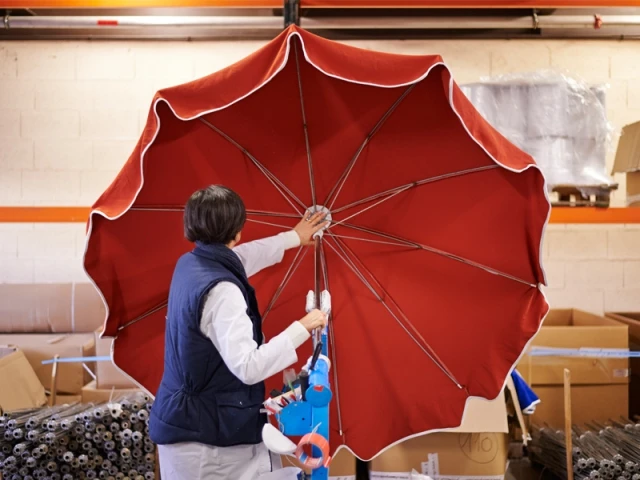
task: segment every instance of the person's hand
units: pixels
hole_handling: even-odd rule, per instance
[[[299,235],[301,246],[306,246],[312,244],[314,234],[323,229],[329,222],[325,220],[325,215],[323,212],[319,212],[312,214],[309,212],[305,212],[305,216],[295,228],[294,226],[294,231]]]
[[[299,321],[310,333],[317,328],[324,328],[327,323],[327,315],[320,310],[314,309]]]

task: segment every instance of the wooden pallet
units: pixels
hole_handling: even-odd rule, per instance
[[[555,194],[552,198],[552,205],[564,207],[593,207],[608,208],[610,205],[610,197],[612,192],[618,188],[617,184],[612,185],[580,186],[558,185],[551,190]]]

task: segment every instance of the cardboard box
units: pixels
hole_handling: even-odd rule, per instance
[[[546,318],[542,327],[530,346],[574,349],[587,348],[628,349],[628,326],[611,319],[574,309],[551,310]],[[627,358],[544,357],[533,357],[526,354],[518,365],[518,371],[529,385],[562,385],[564,380],[564,369],[568,368],[571,372],[572,385],[590,385],[629,384],[629,362]]]
[[[30,364],[22,351],[13,346],[0,346],[0,386],[0,411],[11,411],[34,407],[43,406],[46,402],[45,392],[43,387]]]
[[[42,365],[42,361],[52,359],[56,354],[62,357],[82,357],[95,355],[95,343],[93,334],[5,334],[0,336],[0,344],[14,345],[21,349],[46,390],[52,390],[52,365]],[[83,367],[82,363],[58,363],[57,388],[57,393],[79,394],[83,386],[93,379]],[[92,363],[91,367],[95,368]]]
[[[93,381],[83,387],[81,391],[82,403],[94,403],[96,404],[108,402],[130,394],[140,392],[141,390],[137,388],[125,389],[98,389],[95,381]]]
[[[629,409],[629,385],[613,384],[611,385],[584,385],[572,386],[571,390],[572,410],[572,423],[576,425],[583,425],[594,422],[605,423],[612,419],[619,421],[621,417],[627,417]],[[564,429],[564,390],[562,386],[553,385],[551,386],[534,386],[533,389],[541,401],[537,406],[531,420],[535,425],[542,425],[546,424],[553,428]]]
[[[535,357],[525,355],[518,366],[518,371],[529,384],[541,401],[531,419],[531,423],[539,425],[547,424],[555,428],[564,428],[564,368],[571,370],[572,396],[572,422],[578,425],[593,421],[604,422],[612,418],[618,418],[628,415],[629,370],[629,358],[596,358],[559,356]],[[615,320],[574,309],[550,310],[540,331],[533,341],[532,346],[574,349],[587,348],[618,349],[625,351],[629,348],[628,326]]]
[[[114,387],[118,389],[136,388],[136,385],[115,366],[112,361],[97,361],[95,370],[97,389],[110,389]],[[113,338],[99,338],[103,329],[99,329],[95,334],[95,340],[96,356],[111,356],[111,347],[113,342]]]
[[[630,358],[630,365],[629,403],[629,418],[633,418],[637,415],[640,415],[640,358]],[[627,312],[623,313],[606,313],[606,316],[627,325],[629,329],[629,344],[631,350],[636,352],[640,351],[640,312]]]
[[[105,317],[105,307],[98,293],[93,285],[89,284],[0,284],[0,333],[91,333],[103,324]]]
[[[56,401],[54,405],[61,405],[77,403],[82,401],[81,395],[73,395],[58,394],[56,397]],[[51,396],[47,394],[47,405],[51,405]]]
[[[630,348],[640,347],[640,312],[624,312],[620,313],[608,312],[604,315],[620,323],[627,325],[629,334],[629,340]]]
[[[640,122],[637,122],[623,127],[616,153],[613,169],[613,173],[624,173],[626,177],[626,183],[627,203],[629,206],[640,207]]]
[[[503,478],[506,470],[508,449],[508,434],[507,413],[504,395],[493,401],[472,398],[468,402],[462,425],[456,429],[420,436],[403,442],[387,450],[370,462],[370,480],[379,480],[391,478],[408,479],[412,470],[428,475],[434,480],[465,479],[499,480]]]

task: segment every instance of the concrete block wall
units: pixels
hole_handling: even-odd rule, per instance
[[[0,205],[91,205],[127,159],[144,124],[152,96],[157,89],[200,77],[234,62],[258,48],[262,42],[122,42],[45,41],[39,42],[0,42]],[[504,41],[355,41],[350,44],[366,48],[408,54],[440,53],[451,67],[459,83],[473,82],[484,76],[551,68],[581,77],[591,83],[608,83],[607,112],[616,127],[640,120],[640,42],[628,41]],[[577,307],[599,313],[605,310],[640,310],[640,226],[591,226],[551,225],[543,250],[550,284],[548,295],[554,307]],[[84,246],[84,224],[0,224],[0,283],[87,283],[81,262]],[[618,177],[622,190],[614,195],[614,205],[624,205],[624,177]],[[609,156],[609,168],[613,158],[613,150]]]

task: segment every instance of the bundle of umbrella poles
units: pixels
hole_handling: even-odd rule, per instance
[[[640,425],[626,419],[619,421],[610,421],[607,425],[589,424],[583,428],[573,427],[572,436],[572,446],[573,474],[575,479],[606,480],[640,480]],[[547,427],[533,429],[532,440],[529,446],[530,456],[533,462],[548,469],[553,475],[562,478],[568,478],[567,471],[565,432]]]
[[[123,480],[154,480],[156,476],[156,448],[148,434],[148,420],[152,402],[149,396],[143,393],[134,393],[109,402],[98,404],[84,404],[78,403],[18,411],[0,416],[0,471],[4,480],[73,480],[84,479]]]

